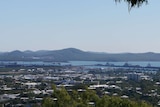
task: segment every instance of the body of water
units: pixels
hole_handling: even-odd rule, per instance
[[[120,62],[109,62],[93,61],[77,61],[61,62],[51,62],[35,61],[0,61],[0,63],[1,65],[6,64],[16,64],[29,66],[30,65],[63,65],[61,66],[65,65],[80,66],[85,66],[96,65],[100,64],[98,65],[104,65],[108,64],[118,66],[122,66],[126,63],[130,65],[138,65],[144,67],[149,66],[156,67],[160,67],[160,61],[136,61]]]
[[[116,66],[122,66],[126,63],[130,65],[134,65],[132,66],[137,65],[144,67],[149,66],[156,67],[160,67],[160,61],[135,61],[121,62],[106,62],[92,61],[69,61],[70,64],[74,66],[81,66],[85,65],[83,66],[94,65],[98,65],[99,64],[104,65],[108,64],[112,65],[112,64]]]

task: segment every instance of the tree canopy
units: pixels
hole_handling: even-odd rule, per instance
[[[138,101],[138,102],[127,99],[122,98],[114,96],[110,96],[104,95],[100,96],[97,94],[95,90],[90,90],[86,87],[87,88],[82,90],[84,91],[71,90],[68,92],[64,87],[58,88],[54,85],[53,84],[53,89],[54,91],[52,96],[50,97],[44,98],[42,105],[42,107],[151,107],[153,106],[144,101]]]
[[[122,2],[123,1],[128,3],[129,7],[130,10],[132,7],[139,7],[143,4],[147,4],[148,2],[148,0],[115,0],[115,2]]]

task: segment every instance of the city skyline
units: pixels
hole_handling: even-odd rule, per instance
[[[17,50],[22,50],[20,51],[29,50],[35,51],[40,50],[57,50],[71,47],[80,49],[86,51],[103,52],[116,53],[120,53],[129,52],[134,53],[153,52],[160,53],[160,41],[160,30],[159,32],[160,24],[160,14],[158,14],[159,7],[160,1],[154,0],[149,0],[149,5],[144,5],[139,8],[134,8],[128,13],[128,8],[126,3],[116,3],[112,0],[107,1],[103,0],[99,1],[95,0],[89,0],[87,1],[83,0],[79,1],[69,0],[68,1],[62,0],[58,1],[52,0],[43,1],[43,0],[29,0],[25,1],[17,0],[12,1],[10,0],[8,1],[0,1],[0,11],[1,15],[0,20],[0,50],[1,52]]]

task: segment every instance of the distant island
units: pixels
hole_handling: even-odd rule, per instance
[[[74,48],[66,48],[68,49],[57,50],[47,51],[49,50],[33,51],[21,51],[17,50],[10,52],[6,52],[0,53],[0,61],[53,61],[53,62],[57,61],[61,62],[62,61],[105,61],[109,62],[114,61],[112,62],[121,61],[160,61],[160,53],[151,53],[153,52],[143,53],[108,53],[90,52],[84,51]]]

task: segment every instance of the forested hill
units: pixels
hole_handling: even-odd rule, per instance
[[[45,50],[39,51],[19,51],[18,50],[10,52],[6,52],[0,53],[0,60],[3,61],[76,61],[74,60],[83,61],[160,61],[160,53],[150,53],[152,52],[144,53],[119,53],[115,54],[107,53],[89,52],[88,52],[73,48],[66,48],[68,49],[57,50],[49,51]]]

